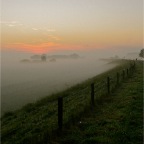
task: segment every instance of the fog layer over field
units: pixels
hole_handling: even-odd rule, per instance
[[[100,61],[99,58],[104,56],[101,56],[99,54],[79,53],[77,54],[81,57],[77,59],[59,59],[54,62],[51,62],[47,60],[46,62],[39,62],[23,63],[19,61],[22,59],[29,58],[33,55],[29,53],[11,52],[3,52],[2,54],[1,85],[1,97],[2,103],[1,101],[2,113],[6,111],[13,110],[17,109],[21,107],[25,104],[30,102],[34,102],[39,99],[53,93],[59,92],[85,80],[105,71],[115,66],[116,65],[110,64],[105,64],[108,62]]]

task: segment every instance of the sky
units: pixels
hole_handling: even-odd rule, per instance
[[[143,0],[1,0],[1,18],[0,22],[1,26],[1,46],[2,50],[10,50],[25,51],[33,53],[44,53],[60,51],[68,50],[69,51],[76,51],[78,50],[83,51],[99,49],[132,49],[134,50],[143,48]]]

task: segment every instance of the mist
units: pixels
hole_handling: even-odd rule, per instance
[[[84,51],[86,52],[78,51],[76,52],[72,51],[58,52],[49,53],[46,55],[59,54],[69,54],[76,53],[81,57],[77,59],[58,59],[54,62],[47,61],[45,62],[38,62],[22,63],[21,60],[24,59],[29,59],[34,54],[25,52],[11,51],[3,51],[1,55],[1,112],[2,114],[7,111],[19,109],[24,105],[31,102],[34,102],[44,97],[49,95],[66,89],[78,83],[80,83],[107,70],[117,65],[115,64],[106,64],[109,62],[98,60],[101,58],[106,58],[117,55],[121,57],[125,56],[126,52],[119,52],[119,54],[113,51],[107,50],[99,50],[95,51]]]

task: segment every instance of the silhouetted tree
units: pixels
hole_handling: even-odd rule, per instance
[[[142,49],[139,54],[140,57],[144,58],[144,49]]]
[[[46,61],[46,55],[44,54],[41,55],[41,60],[44,61]]]

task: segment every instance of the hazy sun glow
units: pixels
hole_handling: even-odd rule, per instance
[[[51,51],[70,50],[81,50],[92,49],[109,48],[113,48],[122,47],[120,48],[131,47],[139,48],[143,46],[142,32],[142,12],[142,0],[120,0],[108,0],[110,1],[105,0],[101,1],[92,0],[66,1],[68,0],[59,1],[53,0],[47,1],[43,0],[39,1],[30,0],[32,1],[24,0],[26,1],[13,0],[15,1],[8,0],[4,0],[2,7],[2,14],[1,29],[2,27],[1,36],[2,34],[1,43],[1,47],[4,49],[13,49],[23,51],[27,51],[35,53],[46,53]]]
[[[36,45],[32,44],[27,44],[17,43],[8,45],[4,45],[3,47],[8,50],[9,49],[13,49],[19,51],[25,51],[33,53],[37,53],[41,54],[51,52],[63,50],[84,50],[85,48],[84,46],[78,45],[66,45],[58,44],[51,42],[47,43],[44,43]]]

